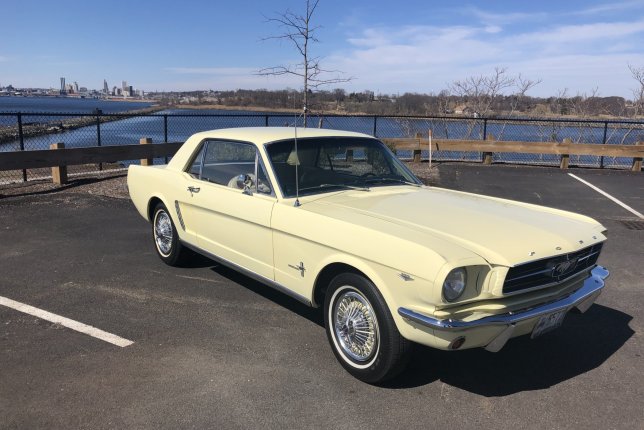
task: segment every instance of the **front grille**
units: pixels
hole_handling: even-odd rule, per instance
[[[598,259],[602,246],[602,242],[576,252],[534,261],[510,268],[506,277],[503,288],[503,293],[508,294],[520,291],[557,284],[578,274],[594,266]]]

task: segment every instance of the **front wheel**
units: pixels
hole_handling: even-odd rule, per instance
[[[332,280],[326,294],[324,311],[327,336],[336,357],[345,369],[355,377],[367,383],[380,383],[397,375],[407,363],[411,343],[401,336],[383,298],[372,282],[360,275],[352,273],[346,273],[337,276]]]
[[[178,266],[186,261],[188,254],[188,250],[183,246],[179,240],[178,233],[167,209],[163,203],[159,203],[155,208],[152,226],[153,237],[157,253],[161,259],[167,264],[171,266]]]

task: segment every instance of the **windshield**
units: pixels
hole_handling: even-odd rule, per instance
[[[325,137],[321,138],[298,138],[298,150],[296,155],[292,139],[270,143],[266,146],[267,152],[280,186],[285,197],[296,197],[296,164],[298,165],[299,195],[305,195],[335,191],[343,189],[356,189],[367,190],[372,186],[406,185],[404,184],[419,185],[419,181],[393,154],[383,143],[375,139],[346,137]]]

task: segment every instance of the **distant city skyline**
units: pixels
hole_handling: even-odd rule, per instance
[[[380,0],[356,0],[349,3],[338,0],[321,0],[314,22],[322,27],[319,31],[320,42],[312,47],[314,55],[321,56],[325,68],[341,70],[355,79],[339,86],[349,91],[373,90],[377,93],[401,94],[405,92],[438,93],[454,81],[476,75],[492,73],[495,67],[506,67],[510,74],[543,80],[528,95],[547,97],[567,89],[568,95],[591,94],[597,89],[600,96],[620,96],[629,99],[636,85],[627,66],[644,67],[644,1],[620,0],[516,2],[506,1],[466,3],[411,0],[394,5]],[[105,4],[72,0],[52,2],[16,2],[3,4],[3,23],[0,30],[0,86],[59,89],[61,77],[90,90],[104,91],[108,83],[135,82],[137,90],[164,91],[302,88],[297,79],[256,76],[255,72],[261,68],[299,61],[289,43],[260,39],[282,32],[264,18],[289,9],[297,14],[305,8],[302,0],[215,2],[189,0],[178,5],[168,0],[132,2],[117,0],[110,2],[110,10],[127,11],[127,19],[120,20],[105,14]]]

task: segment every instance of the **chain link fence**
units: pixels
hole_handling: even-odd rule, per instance
[[[295,114],[247,114],[194,111],[167,110],[151,114],[85,113],[0,113],[0,152],[47,149],[54,143],[64,142],[66,148],[112,145],[137,144],[142,137],[152,138],[155,143],[184,141],[192,134],[206,130],[234,127],[304,126],[303,118]],[[423,117],[314,115],[307,117],[307,127],[354,131],[381,137],[421,137],[426,139],[430,130],[435,139],[461,139],[474,140],[495,139],[501,141],[543,142],[561,142],[566,138],[575,143],[612,144],[633,144],[644,140],[644,122],[547,119]],[[494,153],[493,162],[559,166],[561,156],[542,154]],[[570,164],[584,167],[629,168],[632,162],[631,158],[587,156],[570,156]],[[27,171],[0,171],[0,184],[49,177],[51,169],[31,169]],[[481,161],[481,152],[435,151],[431,157],[438,161]],[[102,170],[124,168],[136,159],[113,164],[69,166],[70,175]],[[412,151],[400,151],[396,154],[402,159],[411,159]],[[420,157],[428,159],[428,150],[423,150]],[[168,162],[160,158],[157,163]]]

